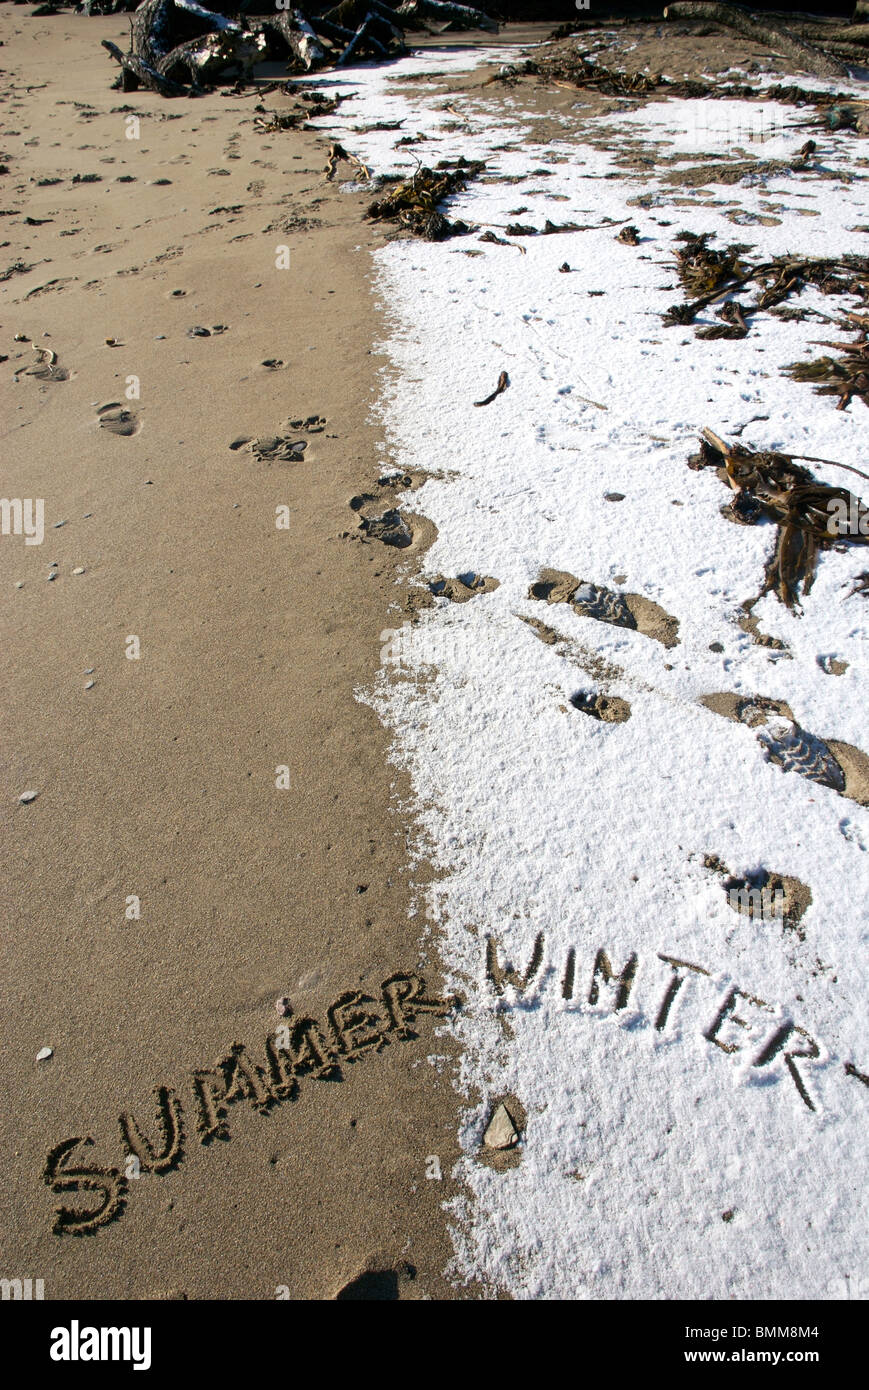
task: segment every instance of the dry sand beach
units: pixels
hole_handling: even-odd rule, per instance
[[[251,130],[251,102],[215,95],[179,108],[113,94],[100,36],[123,41],[126,19],[34,18],[8,10],[1,16],[5,98],[7,260],[33,266],[3,286],[3,494],[45,498],[45,544],[2,539],[4,707],[4,969],[5,1017],[3,1150],[8,1161],[3,1223],[4,1267],[44,1270],[47,1297],[268,1297],[283,1284],[294,1298],[330,1298],[368,1267],[417,1270],[405,1296],[443,1296],[450,1248],[439,1209],[459,1147],[450,1082],[425,1065],[432,1025],[345,1068],[342,1082],[308,1082],[295,1101],[267,1116],[235,1111],[226,1141],[198,1142],[191,1078],[243,1043],[260,1065],[279,997],[325,1024],[327,1006],[352,989],[376,996],[394,973],[422,970],[435,994],[438,968],[409,909],[405,823],[391,815],[386,731],[352,693],[375,672],[393,586],[394,551],[347,541],[357,522],[347,501],[381,474],[370,410],[376,393],[376,317],[368,281],[368,249],[383,238],[362,221],[365,199],[324,181],[326,142],[303,131],[273,143]],[[184,1106],[185,1142],[176,1173],[130,1183],[124,1215],[93,1238],[59,1239],[51,1230],[56,1199],[40,1179],[48,1150],[68,1136],[94,1138],[93,1164],[124,1167],[118,1115],[129,1110],[157,1146],[154,1087],[172,1086]],[[288,420],[322,420],[287,432],[308,442],[303,463],[270,462],[229,446],[241,436],[281,436]],[[56,352],[65,380],[13,376],[35,360],[19,332]],[[136,422],[129,437],[101,428],[98,408],[119,401]],[[425,1182],[426,1156],[440,1155],[444,1183]],[[141,138],[126,138],[131,106],[141,115]],[[61,66],[45,89],[46,44]],[[281,244],[291,247],[290,270],[275,269]],[[140,638],[141,659],[127,660],[128,637]],[[47,1067],[33,1066],[42,1045],[55,1051]],[[277,530],[277,507],[289,507],[289,530]],[[279,766],[289,767],[289,789],[276,787]],[[130,375],[138,377],[139,398],[125,396]],[[126,918],[134,894],[141,916]]]
[[[703,372],[692,329],[649,327],[678,297],[672,235],[708,224],[781,256],[812,230],[803,254],[866,253],[868,142],[851,129],[817,157],[833,171],[786,194],[708,173],[718,160],[793,159],[808,133],[781,124],[814,108],[768,111],[774,151],[693,137],[694,174],[658,103],[496,74],[546,38],[552,26],[506,26],[499,34],[424,38],[404,67],[327,72],[302,85],[349,101],[298,130],[264,130],[258,115],[291,110],[292,93],[220,86],[193,100],[115,91],[102,38],[126,47],[127,16],[33,15],[8,5],[0,15],[1,496],[44,499],[44,537],[0,536],[2,718],[2,1275],[43,1280],[45,1299],[224,1299],[445,1298],[844,1297],[866,1273],[860,1201],[858,1118],[869,1059],[858,1016],[869,889],[866,550],[822,550],[816,593],[801,617],[769,592],[751,618],[738,605],[761,586],[770,533],[721,521],[727,494],[711,466],[684,467],[704,426],[756,447],[865,466],[865,386],[844,408],[750,359],[724,356]],[[378,175],[408,168],[407,132],[425,135],[410,157],[486,159],[489,177],[447,209],[477,231],[435,246],[365,216],[373,194],[350,161],[326,177],[333,141]],[[596,58],[624,71],[812,86],[784,57],[719,31],[699,36],[650,24],[597,36]],[[757,319],[761,354],[806,355],[808,341],[841,337],[840,312],[865,310],[869,281],[858,267],[844,307],[810,284],[811,323]],[[697,914],[697,895],[735,882],[787,892],[787,921],[760,935],[749,913]],[[578,438],[588,449],[587,514],[557,470]],[[812,1175],[805,1204],[780,1215],[786,1151]],[[543,271],[562,297],[582,292],[584,319],[547,317]],[[811,1248],[812,1204],[823,1189],[836,1250]],[[411,544],[384,545],[372,520],[399,507]],[[858,520],[869,489],[852,474],[815,468],[826,484],[854,488]],[[654,376],[675,330],[688,346]],[[633,358],[635,308],[652,347]],[[276,63],[256,69],[259,87],[286,77]],[[502,1149],[482,1141],[493,1117],[505,1128]],[[573,232],[534,238],[545,215]],[[584,1029],[568,1066],[564,1028]],[[797,213],[821,189],[820,217]],[[507,501],[539,488],[525,513]],[[848,1173],[830,1192],[837,1153]],[[859,74],[839,84],[859,101]]]

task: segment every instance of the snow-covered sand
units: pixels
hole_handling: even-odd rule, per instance
[[[759,313],[744,341],[698,341],[692,327],[663,327],[660,314],[685,297],[671,267],[680,229],[752,244],[751,256],[866,252],[869,196],[853,165],[853,135],[817,135],[820,162],[843,181],[802,173],[687,189],[665,179],[670,163],[636,173],[615,163],[628,135],[692,163],[751,157],[793,158],[806,137],[805,112],[781,105],[667,100],[608,117],[565,119],[563,140],[538,146],[520,87],[498,108],[478,89],[457,102],[471,133],[445,129],[444,96],[399,86],[409,72],[469,68],[490,54],[423,55],[351,76],[355,95],[323,124],[378,174],[463,155],[520,182],[472,182],[448,213],[505,237],[506,224],[633,222],[641,245],[621,245],[612,226],[491,245],[469,236],[437,244],[398,239],[377,255],[380,293],[391,326],[382,415],[390,466],[432,474],[405,506],[438,527],[423,575],[492,575],[500,586],[461,605],[442,600],[385,638],[379,686],[363,693],[394,733],[395,759],[412,773],[419,856],[437,865],[437,881],[423,890],[451,984],[466,1000],[453,1026],[464,1046],[460,1085],[467,1099],[461,1168],[468,1196],[452,1208],[456,1279],[479,1278],[520,1298],[820,1298],[853,1297],[865,1268],[863,1085],[844,1063],[866,1072],[869,1053],[861,1014],[869,901],[869,809],[767,760],[759,733],[698,703],[713,692],[786,701],[802,729],[868,750],[869,604],[850,590],[869,552],[822,553],[815,587],[797,615],[769,594],[754,609],[760,630],[785,644],[786,652],[758,645],[737,623],[742,601],[759,593],[774,528],[735,526],[720,515],[728,494],[713,471],[686,468],[703,426],[747,444],[864,465],[867,408],[856,398],[847,410],[781,374],[782,365],[822,352],[812,342],[842,335],[818,319],[792,322]],[[653,601],[678,621],[678,646],[528,596],[544,568]],[[732,909],[724,870],[739,878],[765,870],[806,884],[812,902],[797,926]],[[518,1161],[486,1159],[480,1141],[494,1105],[508,1095],[526,1111]],[[602,692],[630,704],[626,722],[600,722],[569,701]],[[816,463],[815,476],[869,497],[869,483]],[[857,304],[805,289],[798,303],[830,314]],[[510,387],[484,409],[472,404],[491,393],[502,370]],[[362,132],[362,126],[404,119],[401,132]],[[420,146],[395,148],[400,133],[430,135]],[[499,975],[508,961],[525,980],[510,986]]]

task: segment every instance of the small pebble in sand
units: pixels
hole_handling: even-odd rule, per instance
[[[55,529],[58,529],[62,527],[67,524],[66,520],[62,520],[55,523],[54,524]]]
[[[276,1000],[275,1005],[275,1011],[281,1017],[288,1017],[292,1012],[292,1008],[290,998],[283,996]]]
[[[85,573],[85,568],[81,566],[73,568],[72,573],[74,575],[81,575]]]
[[[50,582],[54,581],[57,577],[57,572],[54,570],[49,573],[47,577],[47,581]]]
[[[53,1049],[50,1047],[44,1047],[36,1054],[36,1060],[39,1062],[45,1061],[49,1059],[53,1056]]]
[[[93,688],[96,682],[92,679],[89,679],[85,684],[84,689],[89,690]]]
[[[17,589],[21,589],[25,586],[23,581],[16,581],[14,587]]]
[[[202,326],[195,326],[187,330],[187,337],[198,337],[211,336],[210,330]]]
[[[28,804],[34,801],[38,797],[39,793],[37,790],[27,790],[20,794],[18,799],[20,804]]]
[[[85,675],[90,675],[94,674],[95,668],[86,668],[84,672]]]

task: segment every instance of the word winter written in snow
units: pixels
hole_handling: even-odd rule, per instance
[[[55,1362],[86,1361],[118,1361],[133,1362],[133,1370],[149,1370],[151,1365],[151,1328],[109,1327],[80,1326],[78,1320],[72,1319],[69,1327],[57,1326],[51,1331],[50,1358]]]
[[[748,1053],[751,1068],[766,1068],[775,1063],[784,1064],[805,1107],[812,1112],[818,1108],[800,1068],[822,1059],[821,1048],[806,1030],[790,1019],[780,1017],[774,1006],[735,986],[729,986],[723,998],[711,1004],[708,1026],[702,1030],[705,1040],[726,1054],[743,1056]],[[715,983],[711,970],[674,956],[658,953],[656,958],[666,969],[646,969],[647,983],[655,980],[654,1029],[662,1035],[673,1022],[676,1002],[688,981]],[[594,956],[587,991],[587,1005],[600,1014],[610,1004],[614,1013],[623,1012],[631,998],[640,965],[638,954],[632,953],[620,969],[614,969],[607,949],[599,948]],[[508,985],[523,995],[536,977],[543,979],[541,970],[545,954],[545,937],[543,932],[537,934],[527,967],[521,975],[511,963],[499,964],[498,945],[490,935],[486,943],[486,975],[496,994],[503,995]],[[576,949],[567,949],[561,981],[561,997],[575,1010],[586,992],[578,983]]]
[[[289,1008],[285,1021],[266,1040],[264,1060],[258,1061],[238,1042],[212,1067],[194,1071],[189,1079],[194,1121],[200,1144],[229,1138],[228,1107],[243,1100],[263,1115],[279,1104],[296,1100],[302,1078],[341,1080],[341,1067],[370,1052],[378,1052],[391,1042],[416,1039],[419,1035],[413,1025],[419,1014],[445,1017],[459,1001],[427,997],[424,979],[417,974],[399,972],[382,981],[379,1000],[359,991],[346,991],[329,1004],[325,1029],[315,1017],[296,1017]],[[75,1151],[93,1147],[92,1137],[68,1137],[49,1151],[42,1178],[55,1194],[82,1194],[96,1200],[97,1206],[56,1208],[53,1230],[57,1234],[90,1235],[124,1212],[130,1181],[146,1174],[162,1175],[179,1167],[185,1156],[185,1112],[180,1096],[168,1085],[155,1088],[159,1139],[153,1144],[131,1113],[120,1114],[119,1123],[125,1155],[121,1164],[106,1167],[74,1161]]]

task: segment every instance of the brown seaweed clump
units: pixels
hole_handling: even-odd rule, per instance
[[[416,235],[428,240],[439,241],[471,229],[461,221],[451,222],[438,210],[438,205],[449,196],[464,189],[469,181],[483,172],[486,166],[482,161],[470,161],[460,158],[449,162],[450,167],[440,166],[435,170],[422,165],[411,178],[395,185],[386,196],[371,203],[366,214],[372,219],[396,222]]]
[[[630,95],[646,95],[659,89],[663,81],[660,75],[620,72],[589,59],[580,52],[564,53],[541,60],[530,69],[545,80],[567,83],[578,88],[590,88],[607,95],[617,96]]]
[[[867,335],[869,321],[863,320],[865,325],[860,336],[854,343],[822,342],[818,345],[844,350],[844,355],[837,358],[826,355],[812,361],[802,361],[793,363],[783,369],[785,374],[796,380],[816,383],[816,393],[823,395],[834,395],[838,397],[837,410],[844,410],[856,396],[869,406],[869,339]]]
[[[772,521],[777,527],[775,547],[766,565],[764,585],[759,596],[771,591],[792,611],[799,607],[799,598],[812,590],[820,550],[844,543],[869,545],[869,510],[847,489],[822,483],[790,455],[771,451],[755,451],[741,445],[729,445],[707,428],[702,433],[699,452],[687,461],[692,470],[713,466],[734,494],[724,512],[728,519],[748,526]]]
[[[688,293],[694,298],[710,293],[743,276],[747,268],[739,260],[739,254],[745,247],[735,244],[723,250],[715,250],[708,245],[710,233],[696,234],[689,232],[681,232],[674,238],[683,244],[676,253],[676,267],[679,280]]]
[[[676,252],[676,272],[690,298],[684,303],[671,306],[662,316],[665,326],[692,324],[698,313],[743,286],[756,284],[756,298],[739,306],[746,321],[757,312],[772,310],[810,285],[829,295],[849,294],[869,303],[869,257],[850,253],[837,257],[814,258],[785,255],[752,264],[741,258],[748,248],[738,243],[719,251],[709,245],[710,235],[681,232],[675,239],[683,244]],[[699,330],[698,336],[715,337],[732,336],[736,334]]]

